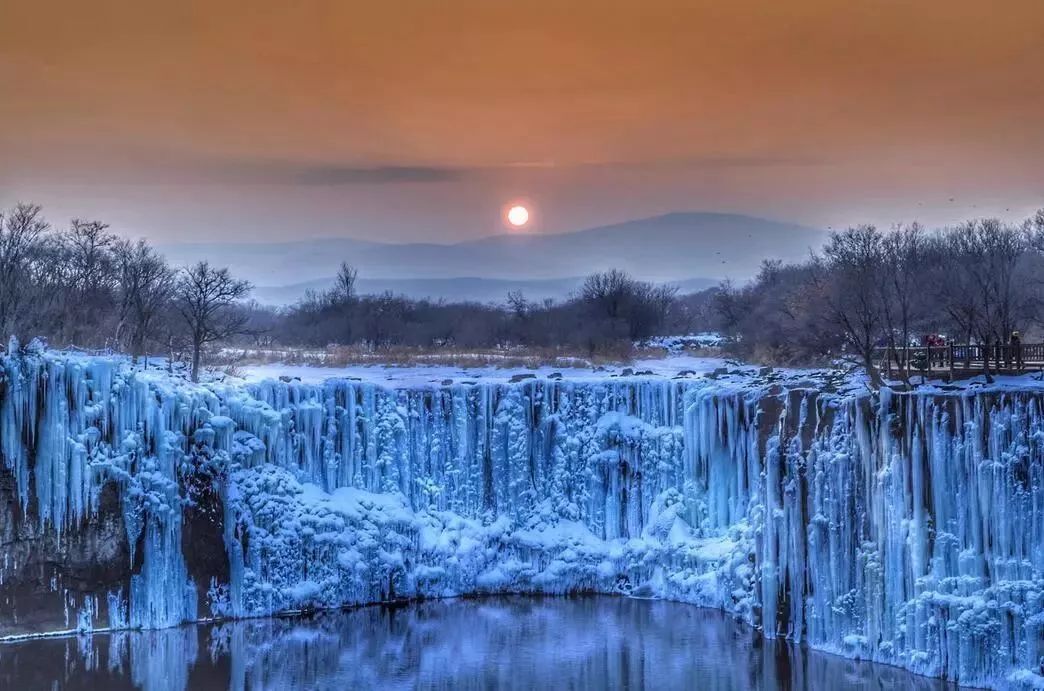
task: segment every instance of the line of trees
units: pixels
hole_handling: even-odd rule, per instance
[[[1006,224],[994,219],[981,219],[929,233],[917,224],[884,230],[867,225],[832,233],[823,249],[804,262],[793,264],[765,261],[757,277],[743,287],[725,283],[712,291],[717,304],[718,327],[733,336],[736,353],[754,360],[781,363],[808,363],[846,357],[866,369],[873,380],[879,381],[875,358],[881,345],[896,348],[919,342],[927,334],[944,334],[952,343],[1007,343],[1013,332],[1039,328],[1044,318],[1044,209],[1022,224]]]
[[[0,332],[7,335],[40,336],[55,344],[112,349],[140,356],[148,352],[165,352],[173,361],[188,351],[191,355],[193,379],[198,379],[204,347],[242,332],[249,318],[239,303],[250,290],[249,284],[231,276],[227,270],[204,262],[176,271],[144,240],[133,242],[110,233],[105,223],[74,218],[65,230],[55,230],[44,217],[40,206],[23,203],[0,213]]]
[[[115,350],[137,356],[160,352],[172,361],[189,360],[193,379],[198,378],[206,352],[222,344],[312,346],[364,344],[374,350],[393,346],[487,348],[511,344],[617,354],[628,353],[633,342],[664,333],[688,332],[697,314],[706,313],[706,301],[694,308],[672,288],[635,280],[621,271],[611,270],[590,276],[575,296],[563,301],[531,301],[519,292],[508,295],[504,305],[415,300],[391,293],[358,295],[355,269],[346,263],[341,268],[331,289],[311,293],[294,305],[278,309],[249,302],[250,284],[205,261],[176,270],[145,240],[132,241],[117,236],[101,221],[74,219],[62,230],[50,225],[39,205],[23,203],[0,213],[0,334],[44,338],[52,345]]]
[[[275,313],[258,310],[256,325],[277,343],[317,346],[362,343],[377,349],[392,346],[486,348],[509,344],[547,348],[566,348],[591,354],[628,352],[634,342],[679,329],[687,331],[693,315],[677,297],[675,288],[639,281],[616,269],[590,275],[575,296],[563,301],[531,301],[520,292],[510,292],[504,304],[457,303],[427,300],[413,300],[387,292],[376,295],[358,295],[355,290],[355,269],[344,263],[332,288],[326,291],[309,293],[301,302]]]
[[[1039,328],[1044,320],[1044,210],[1019,225],[991,219],[977,220],[931,232],[914,223],[885,230],[863,225],[831,234],[823,248],[799,264],[765,260],[758,275],[745,285],[726,284],[681,297],[674,288],[639,281],[616,269],[593,274],[570,299],[533,301],[520,292],[510,293],[502,305],[415,300],[390,293],[360,296],[356,289],[356,270],[346,262],[329,290],[310,293],[293,306],[276,309],[248,301],[250,284],[204,261],[183,269],[172,268],[147,242],[118,238],[100,221],[73,219],[65,229],[54,229],[37,205],[21,204],[0,213],[0,334],[44,337],[53,345],[112,349],[138,356],[151,352],[189,361],[196,379],[207,351],[222,344],[326,347],[332,345],[485,348],[514,345],[626,356],[634,343],[655,336],[718,330],[731,338],[734,354],[757,363],[816,364],[843,358],[863,367],[877,380],[876,357],[881,346],[903,347],[931,334],[945,334],[951,342],[1006,343],[1013,331]]]

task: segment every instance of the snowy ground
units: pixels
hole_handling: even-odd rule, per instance
[[[343,379],[379,385],[392,389],[421,388],[464,383],[500,384],[535,379],[562,379],[567,381],[590,382],[611,379],[688,379],[715,378],[730,388],[776,384],[805,388],[812,386],[836,393],[868,393],[868,380],[864,374],[840,369],[784,367],[770,368],[740,363],[731,359],[680,354],[665,357],[637,359],[625,364],[558,368],[550,366],[532,367],[457,367],[446,365],[413,365],[359,364],[340,367],[274,363],[239,366],[234,378],[216,373],[216,379],[254,383],[266,380],[295,380],[307,384],[317,384],[333,379]],[[959,389],[1007,391],[1044,388],[1044,377],[1035,371],[1019,375],[994,376],[990,383],[982,375],[951,383],[941,378],[929,379],[913,376],[910,383],[920,393],[937,393]],[[896,380],[886,382],[892,389],[905,390],[905,383]]]
[[[503,384],[531,379],[561,379],[569,381],[590,382],[614,378],[627,379],[687,379],[714,378],[732,388],[776,384],[805,388],[816,386],[833,393],[863,394],[868,392],[868,378],[860,371],[852,372],[849,367],[827,368],[765,367],[741,363],[733,359],[674,353],[663,357],[638,358],[628,363],[582,367],[516,367],[498,366],[466,367],[443,365],[354,364],[343,366],[326,366],[277,362],[236,366],[234,376],[215,368],[200,373],[203,382],[255,383],[267,380],[298,381],[305,384],[318,384],[333,379],[370,383],[393,389],[423,388],[465,383]],[[959,389],[1008,391],[1044,388],[1044,372],[1027,372],[1020,375],[999,375],[989,382],[981,375],[953,382],[940,378],[911,377],[910,383],[914,390],[924,393],[940,393]],[[168,380],[168,363],[163,357],[149,357],[146,377],[158,383]],[[63,358],[88,363],[94,356],[73,350],[63,352]],[[895,390],[906,390],[906,384],[899,380],[886,380],[886,385]],[[176,365],[175,375],[188,378],[183,365]],[[128,362],[127,356],[109,355],[108,359]]]
[[[588,369],[543,367],[537,368],[504,368],[496,367],[464,368],[445,366],[412,366],[356,365],[344,367],[323,367],[304,365],[268,364],[243,366],[238,369],[244,379],[251,382],[288,377],[307,383],[317,383],[334,378],[344,378],[401,387],[440,385],[450,380],[454,383],[473,381],[504,383],[523,378],[548,378],[559,374],[564,379],[586,381],[624,376],[655,376],[659,377],[698,376],[707,374],[721,368],[731,367],[723,358],[706,358],[680,355],[666,358],[636,360],[629,364],[606,367],[602,366]],[[738,368],[755,372],[757,367]]]
[[[334,367],[276,363],[240,366],[234,376],[216,375],[227,383],[256,383],[267,380],[299,381],[304,384],[320,384],[329,380],[346,380],[372,384],[391,389],[435,388],[455,384],[502,384],[538,379],[559,379],[572,382],[686,380],[714,379],[725,390],[756,390],[771,385],[820,390],[833,393],[863,394],[868,392],[866,376],[840,369],[774,368],[743,364],[730,359],[689,355],[672,355],[659,358],[636,359],[629,363],[585,368],[525,367],[456,367],[444,365],[421,366],[361,365]],[[1006,386],[1028,386],[1028,375],[1007,381]],[[925,384],[925,390],[937,390],[947,385],[942,380]]]

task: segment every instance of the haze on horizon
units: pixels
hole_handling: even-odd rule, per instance
[[[145,3],[118,0],[84,3],[8,0],[0,8],[0,203],[34,200],[59,224],[73,216],[101,218],[120,234],[146,237],[156,243],[281,241],[299,238],[347,237],[388,242],[456,242],[503,232],[502,205],[525,199],[535,214],[530,233],[562,232],[675,211],[731,211],[820,227],[919,220],[932,226],[986,214],[1019,219],[1041,205],[1044,189],[1044,3],[1012,0],[1001,6],[969,0],[902,2],[898,0],[687,2],[674,0],[495,3],[482,0],[371,2],[215,2]]]

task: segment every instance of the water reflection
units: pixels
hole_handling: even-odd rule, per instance
[[[952,687],[890,667],[856,662],[760,640],[752,631],[717,612],[676,603],[605,597],[561,598],[509,597],[477,600],[435,601],[399,607],[371,607],[304,618],[268,619],[149,632],[133,632],[31,641],[0,646],[0,689],[143,689],[149,691],[181,691],[185,689],[606,689],[699,689],[707,691],[745,691],[749,689],[911,689],[933,691]]]

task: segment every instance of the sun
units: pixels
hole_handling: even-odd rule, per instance
[[[506,215],[508,223],[515,228],[519,228],[523,227],[528,223],[530,215],[528,210],[525,206],[519,205],[513,205],[508,210]]]

